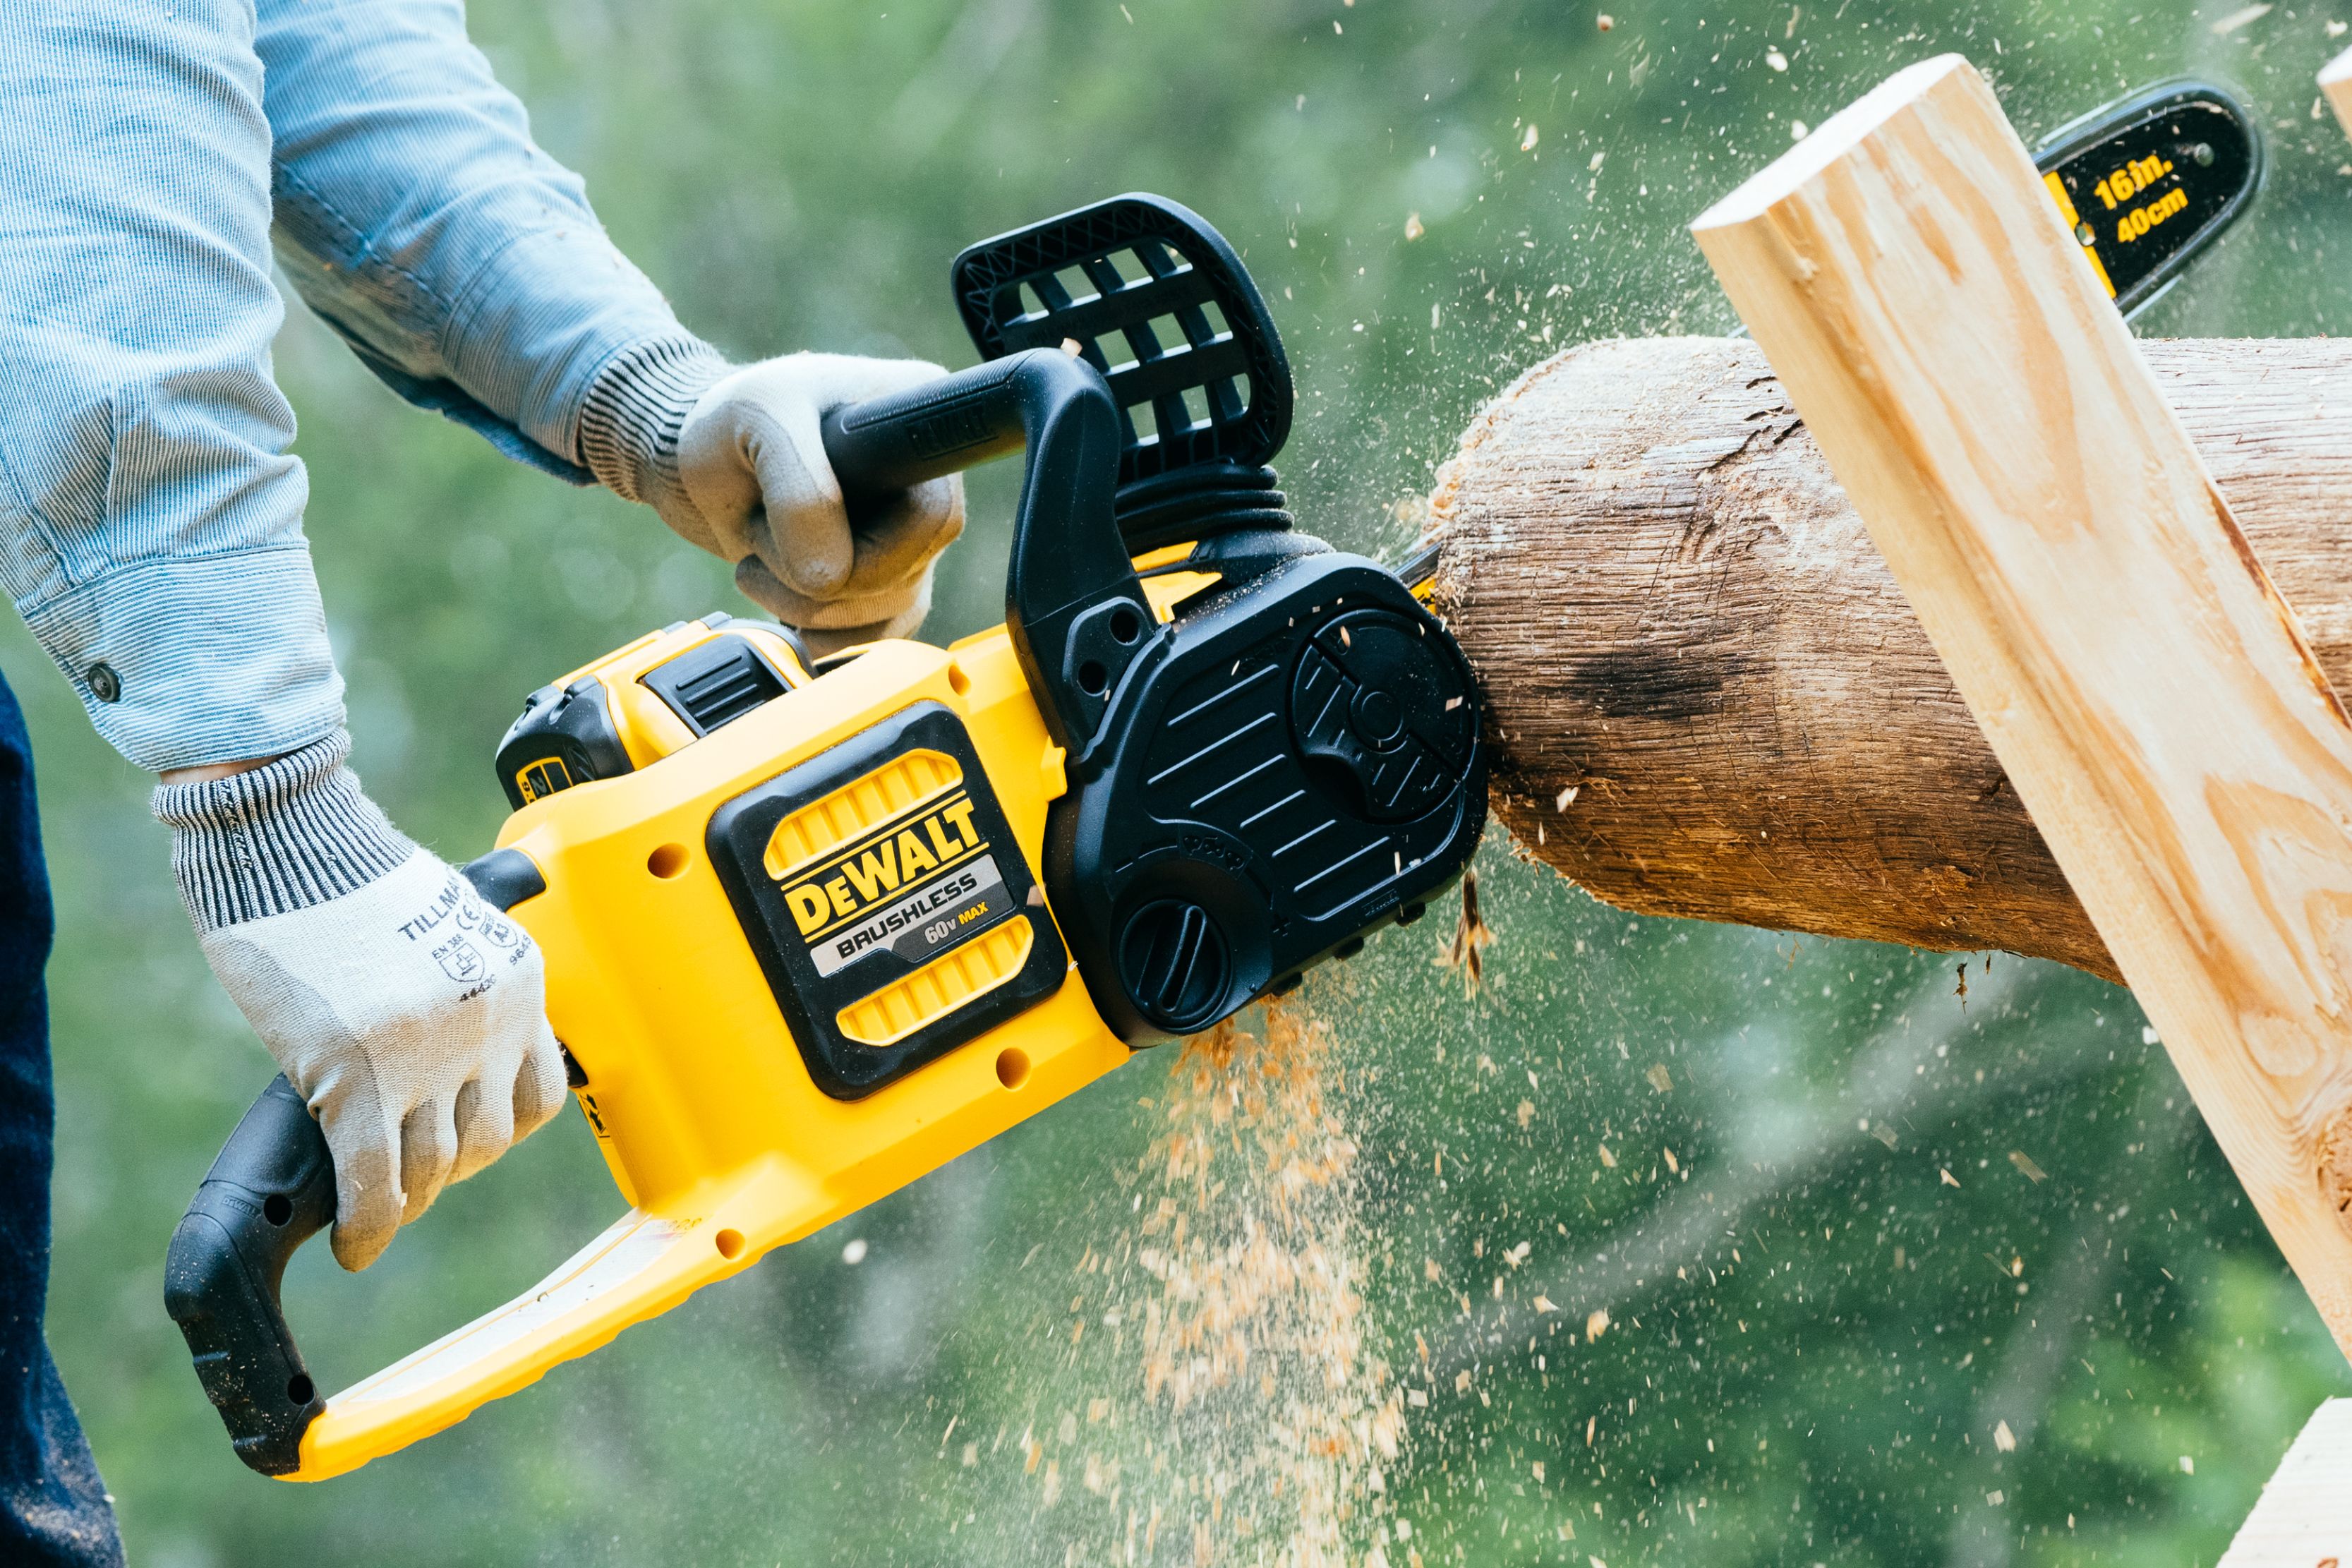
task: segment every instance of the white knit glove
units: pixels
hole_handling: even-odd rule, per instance
[[[916,630],[929,607],[934,561],[963,528],[963,498],[960,475],[930,481],[850,515],[823,450],[820,419],[837,406],[926,384],[947,374],[934,363],[803,353],[733,368],[698,339],[660,340],[620,356],[598,376],[583,406],[580,440],[583,461],[616,493],[649,503],[680,536],[735,564],[738,589],[788,625],[800,628],[814,653]]]
[[[349,740],[341,733],[258,769],[206,783],[161,786],[153,798],[156,815],[173,828],[173,868],[209,965],[321,1124],[336,1169],[338,1209],[331,1247],[343,1268],[362,1269],[384,1250],[397,1228],[428,1209],[445,1184],[475,1173],[554,1114],[567,1088],[559,1047],[544,1017],[542,955],[520,925],[486,903],[461,875],[392,827],[343,763]]]

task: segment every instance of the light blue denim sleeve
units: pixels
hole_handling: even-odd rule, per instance
[[[277,258],[313,306],[404,396],[476,426],[510,453],[576,480],[579,409],[597,372],[621,352],[682,333],[657,290],[615,250],[594,220],[578,180],[531,144],[524,113],[468,43],[456,0],[46,0],[0,6],[0,584],[77,691],[100,733],[140,767],[159,770],[294,751],[340,726],[343,701],[302,528],[308,479],[290,451],[295,420],[272,378],[268,351],[284,312],[271,277],[274,203]]]
[[[0,582],[108,740],[139,766],[153,770],[287,751],[333,731],[343,703],[301,526],[307,478],[289,452],[294,417],[270,376],[269,348],[283,311],[269,272],[269,136],[248,0],[177,0],[171,6],[110,0],[0,4]]]
[[[579,412],[595,374],[623,351],[654,338],[683,335],[660,291],[611,244],[587,202],[581,180],[534,144],[524,110],[467,39],[460,0],[259,0],[258,51],[266,68],[266,109],[276,139],[273,176],[278,259],[309,304],[401,395],[478,429],[507,453],[583,484],[591,480],[578,460]]]

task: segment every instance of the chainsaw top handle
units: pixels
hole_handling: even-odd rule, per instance
[[[1152,614],[1117,525],[1114,505],[1120,444],[1118,413],[1102,374],[1082,360],[1057,349],[1037,349],[969,369],[921,387],[834,410],[823,421],[826,455],[846,495],[889,493],[1027,447],[1026,468],[1015,520],[1006,591],[1006,620],[1017,655],[1055,742],[1075,756],[1086,752],[1126,666],[1144,646]]]

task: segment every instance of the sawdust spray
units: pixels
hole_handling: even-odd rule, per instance
[[[1069,1563],[1266,1564],[1266,1568],[1387,1568],[1385,1474],[1405,1437],[1402,1406],[1370,1330],[1361,1293],[1367,1259],[1355,1146],[1339,1107],[1345,1067],[1330,1024],[1294,1003],[1264,1005],[1178,1047],[1163,1088],[1142,1107],[1156,1125],[1124,1225],[1077,1261],[1065,1364],[1082,1387],[1102,1390],[1022,1435],[1023,1460],[1045,1550]]]

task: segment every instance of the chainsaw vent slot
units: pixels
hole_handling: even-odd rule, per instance
[[[723,634],[700,644],[642,676],[641,683],[660,697],[698,739],[748,713],[787,690],[784,682],[746,638]]]
[[[1231,955],[1224,933],[1202,908],[1183,900],[1164,900],[1146,905],[1129,920],[1120,942],[1120,976],[1137,1007],[1156,1025],[1176,1034],[1192,1033],[1223,1014],[1231,969]]]
[[[955,948],[902,979],[839,1011],[835,1025],[845,1037],[874,1047],[890,1046],[1014,978],[1027,960],[1035,934],[1027,917],[1017,915]]]
[[[869,830],[951,790],[964,780],[963,771],[953,757],[925,748],[902,752],[879,768],[786,816],[771,833],[762,860],[769,875],[782,881],[807,865],[863,837]]]

